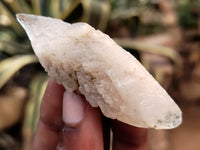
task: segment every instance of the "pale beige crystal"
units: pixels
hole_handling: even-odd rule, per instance
[[[84,95],[89,102],[94,107],[100,107],[104,115],[110,118],[119,120],[128,124],[140,127],[150,127],[160,129],[167,129],[176,127],[182,122],[181,110],[166,92],[158,83],[134,57],[119,46],[107,35],[93,28],[85,23],[78,23],[70,24],[57,19],[46,17],[24,14],[18,14],[17,16],[18,20],[25,29],[32,44],[32,46],[42,65],[48,73],[49,76],[55,79],[58,83],[62,83],[67,91],[77,91]]]

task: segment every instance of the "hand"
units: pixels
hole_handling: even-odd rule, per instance
[[[51,80],[48,84],[42,103],[41,108],[41,114],[40,119],[36,133],[33,143],[33,150],[104,150],[109,150],[110,142],[110,127],[113,132],[113,142],[112,146],[113,150],[147,150],[147,129],[137,128],[115,120],[109,119],[103,116],[98,108],[94,108],[90,106],[83,96],[77,94],[65,92],[64,87]]]

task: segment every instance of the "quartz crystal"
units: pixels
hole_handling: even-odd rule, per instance
[[[58,19],[47,17],[25,14],[18,14],[17,17],[18,20],[25,30],[31,42],[33,49],[41,64],[45,69],[50,77],[54,79],[59,83],[63,85],[67,91],[72,92],[76,91],[84,95],[88,102],[94,107],[100,107],[103,114],[107,117],[121,121],[134,126],[140,127],[162,129],[168,129],[176,127],[182,122],[182,115],[181,111],[175,102],[142,65],[133,56],[118,45],[107,35],[85,23],[77,23],[71,24]]]

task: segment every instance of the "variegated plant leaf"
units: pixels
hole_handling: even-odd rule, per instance
[[[35,55],[18,55],[20,56],[15,56],[7,58],[0,62],[0,88],[2,88],[11,77],[20,69],[24,66],[29,64],[38,62],[38,60]]]
[[[11,7],[10,9],[10,5],[15,5],[13,4],[8,5],[7,3],[3,2],[3,0],[0,0],[0,11],[1,17],[0,22],[0,26],[7,27],[11,27],[15,32],[18,36],[25,35],[24,32],[17,21],[16,20],[14,13],[15,13],[14,10],[13,11]],[[17,8],[17,6],[13,6],[13,8]]]
[[[16,42],[12,41],[1,40],[1,36],[0,39],[0,51],[4,51],[6,54],[13,55],[21,54],[26,53],[32,52],[32,50],[29,44],[25,44],[25,43],[20,44]]]
[[[114,40],[120,45],[123,47],[133,49],[135,49],[142,52],[147,52],[160,55],[165,56],[169,58],[174,62],[178,64],[180,64],[180,61],[181,59],[179,55],[174,49],[167,47],[159,45],[152,44],[148,43],[145,43],[141,41],[142,42],[138,41],[133,40],[135,39],[128,38],[130,39],[124,38],[115,38]]]
[[[39,73],[32,81],[30,85],[30,98],[27,103],[25,109],[25,114],[24,119],[22,132],[23,136],[23,150],[31,150],[31,147],[32,139],[34,135],[36,129],[40,114],[40,106],[45,89],[46,89],[48,78],[47,74],[43,73]]]

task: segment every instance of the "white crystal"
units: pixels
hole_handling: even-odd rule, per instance
[[[55,79],[58,83],[62,83],[69,92],[78,91],[83,94],[92,106],[95,107],[99,106],[104,115],[110,118],[119,120],[128,124],[140,127],[148,127],[160,129],[168,129],[176,127],[182,122],[182,112],[173,100],[159,84],[137,60],[133,56],[118,45],[107,35],[93,28],[85,23],[80,23],[70,24],[57,19],[47,17],[24,14],[17,14],[18,21],[19,21],[26,31],[32,44],[32,46],[42,65],[48,73],[49,76]]]

